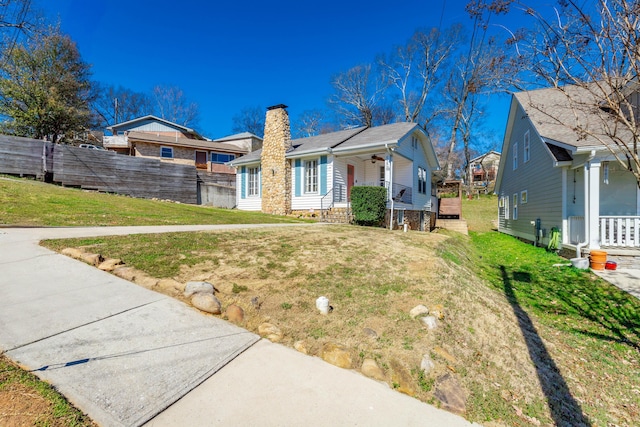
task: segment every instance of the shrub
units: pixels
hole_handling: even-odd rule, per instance
[[[377,226],[383,222],[386,209],[387,190],[383,187],[371,186],[359,186],[351,188],[351,205],[355,222],[360,225]]]

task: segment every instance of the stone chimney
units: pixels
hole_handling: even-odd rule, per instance
[[[261,157],[262,177],[262,213],[285,215],[291,212],[291,166],[285,155],[291,144],[290,124],[287,110],[287,106],[281,104],[267,108],[262,151]]]

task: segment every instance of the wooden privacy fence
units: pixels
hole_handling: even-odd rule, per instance
[[[145,198],[167,199],[185,203],[196,204],[198,200],[197,172],[195,166],[171,164],[152,159],[120,155],[110,151],[89,149],[57,144],[31,139],[0,135],[0,173],[33,177],[62,185]]]

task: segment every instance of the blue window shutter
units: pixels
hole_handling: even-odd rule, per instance
[[[320,159],[320,166],[319,177],[320,181],[319,183],[320,191],[320,195],[324,196],[326,194],[327,190],[327,156],[321,156]]]
[[[246,179],[247,181],[246,172],[246,167],[242,165],[241,170],[241,186],[240,184],[241,190],[241,199],[245,199],[246,197]]]
[[[295,163],[295,194],[296,198],[301,196],[302,181],[302,173],[301,160],[296,158]]]

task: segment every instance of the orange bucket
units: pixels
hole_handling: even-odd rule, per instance
[[[604,270],[607,260],[607,251],[591,250],[590,253],[590,265],[591,269],[596,270]]]

